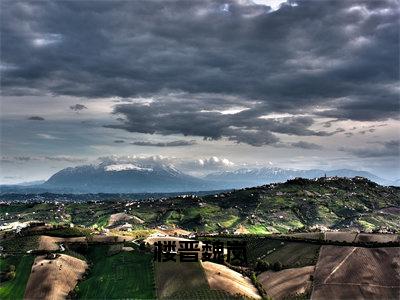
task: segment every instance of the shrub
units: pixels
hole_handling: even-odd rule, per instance
[[[5,277],[7,282],[7,280],[12,280],[14,279],[16,275],[15,271],[11,271],[7,272]]]
[[[256,270],[262,272],[266,271],[270,269],[270,265],[268,261],[260,260],[258,260],[256,264]]]

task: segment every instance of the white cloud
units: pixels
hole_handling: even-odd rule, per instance
[[[273,11],[277,10],[279,9],[281,4],[284,3],[286,3],[286,1],[278,0],[252,0],[252,2],[257,4],[262,5],[270,6]],[[294,3],[290,5],[297,6],[297,4],[295,3]]]
[[[211,167],[231,167],[235,165],[234,163],[225,158],[219,158],[215,156],[212,157],[203,159],[200,159],[196,160],[196,162],[199,166],[204,168]]]
[[[39,37],[33,39],[32,42],[35,47],[43,47],[47,46],[61,42],[62,38],[63,37],[59,34],[45,34],[38,36]]]
[[[61,139],[57,137],[49,134],[39,133],[38,132],[37,136],[44,139],[52,140]]]

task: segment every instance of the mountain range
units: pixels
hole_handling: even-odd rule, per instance
[[[45,192],[62,193],[145,193],[205,191],[229,189],[235,189],[272,183],[281,182],[298,177],[311,179],[327,176],[347,177],[349,178],[358,176],[363,177],[382,185],[399,185],[399,181],[389,181],[381,178],[369,172],[344,169],[326,171],[318,169],[304,170],[296,170],[273,167],[251,168],[244,168],[231,171],[215,172],[202,177],[191,176],[180,171],[171,164],[153,163],[142,164],[138,163],[126,163],[104,162],[97,165],[87,165],[65,168],[56,173],[43,183],[28,185],[1,185],[1,193],[41,193]]]

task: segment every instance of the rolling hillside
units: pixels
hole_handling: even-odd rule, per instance
[[[381,186],[366,179],[358,177],[352,179],[333,177],[323,177],[318,179],[298,179],[290,180],[285,183],[273,184],[203,196],[188,195],[157,199],[135,200],[127,196],[120,197],[118,201],[107,201],[107,194],[100,202],[88,202],[84,205],[74,204],[74,195],[60,197],[64,203],[61,208],[50,201],[41,201],[28,204],[21,203],[17,204],[3,203],[0,215],[4,222],[31,220],[51,221],[105,227],[112,214],[125,213],[128,217],[121,225],[127,222],[134,229],[144,229],[158,226],[177,227],[191,231],[210,232],[275,233],[284,233],[306,229],[319,228],[342,229],[354,229],[368,231],[377,230],[400,231],[400,188]],[[18,212],[18,218],[11,212]]]

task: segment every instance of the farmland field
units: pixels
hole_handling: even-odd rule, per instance
[[[400,261],[399,248],[370,248],[352,247],[322,246],[316,269],[314,281],[314,289],[312,295],[312,299],[323,299],[329,294],[336,299],[343,298],[345,294],[347,298],[381,298],[396,299],[400,292],[399,284],[400,276],[398,271]]]
[[[246,229],[252,234],[266,234],[270,233],[265,226],[261,225],[246,225]]]
[[[182,292],[182,289],[191,291],[209,289],[209,287],[203,270],[199,262],[187,262],[183,263],[170,261],[168,262],[159,262],[155,264],[155,273],[157,292],[157,299],[168,298],[174,298],[174,295]]]
[[[223,291],[217,290],[211,290],[208,288],[203,288],[205,289],[201,289],[191,290],[183,289],[179,292],[174,294],[171,298],[172,299],[177,299],[181,300],[194,299],[215,300],[224,300],[245,299],[242,297],[236,297],[229,294]]]
[[[115,299],[119,298],[154,299],[155,295],[153,280],[152,261],[152,256],[149,254],[142,254],[134,252],[124,252],[111,256],[107,256],[108,246],[91,247],[88,257],[93,264],[87,278],[77,285],[76,291],[79,298],[88,299]]]
[[[376,242],[381,243],[394,242],[399,241],[399,237],[398,235],[386,234],[372,234],[374,235],[361,233],[357,235],[356,241],[359,242]]]
[[[314,244],[299,242],[286,241],[279,239],[266,238],[257,236],[246,236],[243,240],[247,242],[247,257],[249,265],[254,265],[258,259],[262,259],[272,263],[279,261],[286,267],[291,268],[308,266],[316,264],[320,247],[318,244]],[[239,239],[235,237],[218,237],[207,240],[219,240],[225,242],[230,240],[234,241]]]
[[[65,299],[67,296],[74,288],[79,279],[81,279],[87,268],[88,267],[86,261],[68,255],[62,254],[54,258],[47,258],[46,255],[36,257],[30,275],[25,291],[24,298],[27,299],[40,299],[44,300]]]
[[[258,258],[266,256],[269,253],[277,250],[283,247],[284,243],[282,241],[278,240],[267,239],[254,237],[255,238],[249,238],[247,241],[248,257],[249,263],[255,263]]]
[[[207,261],[201,263],[204,269],[208,283],[212,289],[218,290],[222,290],[235,296],[242,295],[248,298],[253,299],[262,299],[258,291],[253,284],[249,278],[223,265]]]
[[[1,258],[1,266],[2,268],[9,264],[15,264],[16,268],[16,274],[15,278],[9,281],[0,284],[0,299],[4,300],[7,299],[13,300],[18,299],[23,299],[25,288],[29,278],[31,272],[31,268],[34,260],[34,256],[29,255],[25,255],[21,257],[15,257],[11,259],[13,260],[5,259]],[[19,261],[19,264],[15,263]]]
[[[314,272],[314,266],[307,266],[307,267],[287,269],[278,272],[268,271],[262,273],[258,276],[258,280],[266,291],[268,295],[274,299],[286,299],[294,296],[295,295],[300,295],[309,292],[311,289],[312,282],[311,281],[311,276]]]
[[[38,236],[19,236],[12,239],[6,239],[1,241],[1,245],[7,253],[26,253],[26,251],[34,249],[37,249],[38,245],[38,240],[39,240]]]
[[[290,234],[289,236],[295,237],[298,238],[312,239],[319,240],[323,240],[324,238],[324,233],[320,232],[307,232],[303,233],[298,233]]]
[[[277,251],[275,251],[265,257],[265,260],[270,263],[274,263],[280,261],[284,266],[289,268],[302,267],[306,266],[315,265],[317,260],[320,247],[319,245],[293,242],[294,243],[287,243]]]
[[[349,242],[354,242],[357,236],[357,233],[355,232],[326,232],[325,235],[325,240],[328,241]]]

